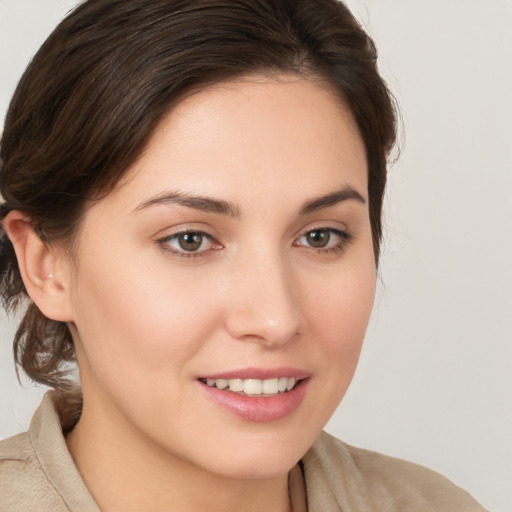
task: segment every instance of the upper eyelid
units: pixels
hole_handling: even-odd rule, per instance
[[[209,238],[213,239],[217,239],[217,236],[203,229],[197,228],[184,228],[173,232],[166,235],[155,237],[159,240],[165,239],[169,239],[186,233],[196,233],[204,235]],[[345,226],[341,227],[330,226],[326,225],[318,225],[306,228],[301,230],[294,235],[293,239],[303,236],[309,232],[317,230],[324,230],[344,233],[348,235],[349,233]]]
[[[308,233],[316,231],[328,231],[342,238],[346,241],[353,238],[353,235],[345,229],[336,228],[332,227],[318,227],[316,228],[310,228],[304,231],[293,239],[294,243],[298,240],[307,235]]]
[[[187,229],[182,229],[171,233],[160,238],[173,238],[183,234],[191,233],[195,233],[199,234],[204,235],[209,238],[214,238],[214,236],[210,233],[206,231],[198,229],[194,229],[186,228]]]
[[[159,237],[156,240],[157,243],[165,243],[171,240],[175,240],[181,235],[189,233],[196,233],[201,235],[205,237],[209,242],[218,244],[223,245],[218,239],[211,234],[205,231],[200,230],[188,229],[177,231],[165,236]],[[198,252],[191,251],[190,254],[199,254],[207,251],[196,251]],[[173,249],[177,252],[182,252],[177,249]],[[188,251],[182,251],[185,253]]]
[[[177,237],[186,233],[197,233],[201,234],[210,240],[220,244],[224,246],[220,236],[202,227],[187,226],[187,227],[178,228],[161,236],[157,235],[153,238],[157,242],[163,242]],[[340,234],[348,238],[352,238],[352,234],[345,224],[337,222],[335,226],[327,221],[324,223],[320,222],[308,226],[298,231],[292,236],[291,241],[294,242],[311,231],[320,230],[325,230]]]
[[[169,239],[185,233],[199,233],[213,240],[219,241],[219,236],[212,233],[204,228],[184,227],[185,228],[180,228],[167,234],[160,236],[155,236],[155,240],[160,240]],[[306,234],[311,231],[320,230],[326,230],[336,232],[340,232],[350,236],[348,228],[344,225],[336,226],[320,223],[299,230],[291,237],[294,240]]]
[[[189,233],[197,233],[202,234],[209,238],[213,240],[218,241],[219,237],[208,230],[202,227],[185,227],[181,228],[167,228],[159,231],[167,234],[160,235],[158,234],[153,237],[153,240],[160,241],[173,238],[182,234]]]
[[[345,224],[338,223],[338,225],[334,226],[328,223],[320,223],[311,225],[306,228],[300,230],[293,236],[293,240],[294,240],[312,231],[319,230],[325,230],[335,232],[342,233],[348,236],[352,236],[351,233]]]

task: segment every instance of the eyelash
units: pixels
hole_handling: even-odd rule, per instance
[[[324,248],[316,248],[308,245],[304,247],[314,251],[318,254],[323,255],[333,255],[341,253],[351,241],[353,237],[346,231],[330,227],[316,227],[309,229],[299,236],[293,243],[294,246],[303,247],[298,245],[297,241],[305,237],[309,234],[316,232],[327,232],[331,238],[333,234],[338,237],[339,241],[330,247]],[[329,242],[331,241],[329,237]]]
[[[189,234],[194,235],[200,235],[202,238],[201,246],[204,242],[206,240],[218,245],[218,249],[213,250],[217,250],[223,247],[221,244],[215,240],[213,236],[206,232],[198,230],[183,230],[185,231],[180,231],[156,240],[156,243],[161,246],[164,251],[169,253],[174,256],[185,258],[193,258],[204,257],[208,250],[204,250],[199,252],[195,251],[190,251],[180,250],[173,248],[169,245],[169,242],[178,240],[180,236]]]
[[[213,236],[206,232],[198,230],[183,230],[156,240],[156,243],[166,252],[170,253],[171,255],[183,258],[193,258],[204,257],[211,250],[218,250],[224,247]],[[338,229],[330,227],[317,227],[308,229],[295,239],[292,245],[296,247],[304,247],[313,251],[317,254],[324,255],[333,255],[342,252],[351,241],[353,237],[348,232]],[[188,234],[202,236],[201,245],[207,240],[218,247],[201,251],[192,251],[180,250],[173,248],[169,245],[169,241],[177,241],[179,237]],[[309,245],[302,245],[297,242],[313,232],[327,232],[331,238],[332,234],[338,237],[339,241],[331,247],[325,248],[316,248]]]

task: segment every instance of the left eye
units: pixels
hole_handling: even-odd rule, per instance
[[[342,244],[347,240],[348,236],[345,232],[331,228],[321,228],[317,229],[313,229],[300,236],[294,244],[298,246],[308,246],[317,249],[328,249],[340,246]]]
[[[212,237],[206,233],[198,231],[188,231],[186,232],[176,233],[160,241],[170,246],[178,252],[193,253],[203,252],[213,247],[213,243]]]

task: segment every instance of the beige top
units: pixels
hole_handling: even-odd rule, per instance
[[[302,460],[305,477],[308,507],[309,512],[367,512],[371,511],[386,512],[410,511],[419,512],[481,512],[485,510],[471,496],[440,475],[420,466],[407,462],[350,446],[323,432]],[[0,512],[100,512],[83,481],[67,448],[61,429],[59,420],[50,396],[46,395],[41,405],[34,415],[28,431],[0,442]]]

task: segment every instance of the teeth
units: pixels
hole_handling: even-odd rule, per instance
[[[262,386],[262,390],[263,394],[267,394],[269,395],[278,393],[279,389],[278,385],[279,379],[275,378],[273,379],[268,379],[263,381]]]
[[[216,387],[220,389],[225,389],[227,386],[228,388],[228,381],[224,379],[217,379],[215,382]]]
[[[215,387],[222,390],[228,388],[230,391],[238,393],[243,393],[250,396],[265,395],[274,395],[292,390],[297,383],[297,379],[293,378],[282,377],[263,380],[255,379],[206,379],[206,384],[210,387]]]
[[[244,384],[242,379],[228,379],[228,384],[230,391],[235,392],[239,392],[243,391]]]
[[[250,395],[261,395],[262,391],[262,382],[261,380],[251,379],[247,379],[243,381],[243,390],[245,394]]]

